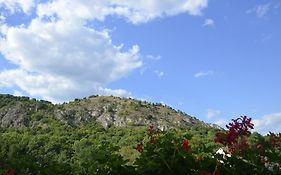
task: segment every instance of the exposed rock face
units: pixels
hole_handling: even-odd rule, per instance
[[[27,126],[34,121],[44,119],[46,116],[55,118],[57,120],[72,126],[77,127],[92,122],[99,122],[105,128],[112,126],[122,127],[145,126],[152,124],[156,125],[162,130],[175,127],[184,127],[199,124],[206,125],[206,124],[193,117],[181,112],[160,104],[154,104],[138,100],[115,97],[94,96],[82,99],[81,100],[77,99],[73,102],[58,105],[54,105],[49,102],[43,101],[30,100],[26,97],[15,97],[8,95],[0,95],[0,127],[18,127]],[[4,103],[8,101],[8,104]]]
[[[0,112],[0,118],[1,122],[0,126],[3,127],[19,127],[24,126],[28,124],[28,117],[29,119],[27,112],[23,110],[23,109],[22,105],[17,105],[12,108],[9,108]]]

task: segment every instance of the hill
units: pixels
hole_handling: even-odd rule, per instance
[[[194,152],[202,154],[203,150],[214,150],[219,147],[213,142],[215,133],[219,130],[193,117],[164,105],[151,103],[134,99],[104,96],[93,96],[82,99],[76,99],[72,102],[61,104],[53,104],[47,101],[32,99],[25,97],[18,97],[4,94],[0,96],[0,174],[20,175],[35,174],[48,175],[52,174],[89,175],[126,174],[130,175],[135,174],[163,174],[162,171],[157,173],[148,172],[146,168],[140,169],[146,162],[154,166],[162,165],[161,161],[157,160],[150,163],[145,159],[141,158],[141,154],[139,150],[140,146],[149,143],[155,144],[157,139],[157,144],[165,145],[168,149],[173,148],[178,149],[177,153],[182,154],[181,147],[182,138],[189,139],[189,144]],[[169,151],[165,156],[169,156],[175,153]],[[158,168],[152,171],[158,171]]]
[[[111,126],[122,127],[146,126],[153,124],[162,130],[178,127],[186,127],[195,125],[210,126],[203,122],[180,111],[177,111],[168,106],[158,103],[151,103],[134,99],[109,96],[93,96],[82,99],[76,99],[72,102],[61,104],[53,104],[50,102],[42,100],[31,99],[28,97],[16,97],[16,96],[0,94],[0,126],[3,128],[13,128],[33,126],[49,118],[59,121],[74,127],[78,127],[93,122],[99,122],[105,129]]]
[[[153,174],[157,175],[218,174],[273,174],[280,174],[281,142],[281,134],[272,133],[265,137],[248,131],[253,128],[252,120],[246,116],[231,120],[227,131],[204,123],[193,117],[164,105],[151,103],[128,98],[101,96],[93,96],[82,99],[76,99],[72,102],[61,104],[53,104],[47,101],[32,99],[25,97],[17,97],[10,95],[0,95],[0,175],[49,175],[53,174],[60,175],[149,175]],[[219,147],[222,152],[226,152],[228,156],[217,154]]]

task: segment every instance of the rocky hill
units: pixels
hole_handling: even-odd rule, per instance
[[[5,128],[15,128],[39,125],[44,126],[45,121],[49,119],[56,120],[74,127],[82,126],[88,123],[95,122],[100,123],[105,129],[111,126],[124,127],[146,126],[152,123],[162,130],[177,127],[184,127],[196,125],[201,125],[210,126],[203,122],[180,111],[177,111],[168,106],[157,103],[151,103],[144,101],[137,100],[129,98],[124,98],[109,96],[93,96],[82,99],[76,99],[72,102],[61,104],[53,104],[47,101],[32,99],[28,97],[18,97],[4,94],[0,95],[0,127]]]

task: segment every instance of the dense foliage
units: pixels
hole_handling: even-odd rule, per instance
[[[250,119],[246,117],[241,117],[231,122],[227,127],[228,131],[219,131],[218,129],[195,126],[183,129],[172,129],[165,131],[161,131],[152,125],[147,128],[138,127],[126,128],[118,128],[112,127],[106,130],[94,122],[79,128],[69,127],[71,126],[50,119],[46,119],[47,127],[8,129],[2,129],[0,135],[0,174],[8,175],[21,174],[25,175],[32,174],[72,174],[76,175],[89,174],[158,174],[164,175],[199,174],[203,175],[208,174],[281,174],[280,164],[281,156],[281,134],[276,134],[270,133],[266,138],[256,133],[250,133],[250,129],[254,127]],[[219,148],[223,148],[223,153],[215,153]]]
[[[143,159],[139,159],[142,155],[135,149],[135,145],[141,142],[144,144],[150,140],[145,127],[131,127],[123,128],[111,127],[106,130],[97,123],[90,123],[81,127],[73,127],[58,121],[50,117],[46,116],[43,121],[40,121],[36,126],[19,128],[12,128],[2,129],[0,135],[0,164],[2,173],[15,168],[17,174],[121,174],[137,174],[141,171],[138,165]],[[216,147],[216,144],[212,142],[213,136],[217,130],[198,126],[194,126],[189,128],[183,129],[171,130],[159,133],[164,142],[165,140],[165,135],[179,139],[183,136],[188,137],[191,145],[202,145],[197,147],[199,149],[212,149]]]
[[[161,105],[146,103],[130,99],[121,99],[110,97],[93,97],[60,105],[54,105],[46,101],[39,101],[25,97],[16,97],[9,95],[0,95],[0,175],[48,175],[53,174],[86,175],[97,174],[104,175],[125,174],[148,175],[152,174],[171,175],[198,174],[204,175],[211,174],[281,174],[280,166],[281,154],[281,134],[270,133],[266,136],[255,133],[249,131],[254,127],[249,117],[242,117],[235,119],[228,125],[226,130],[211,127],[196,119],[189,117],[190,123],[184,127],[178,127],[161,131],[154,125],[149,125],[148,128],[140,125],[125,123],[124,127],[116,127],[110,124],[106,128],[95,120],[88,113],[96,113],[105,117],[103,121],[107,120],[106,116],[122,116],[113,120],[127,121],[122,118],[150,121],[160,124],[162,120],[167,119],[163,124],[167,126],[171,121],[177,123],[187,116]],[[178,116],[178,120],[174,120],[174,116]]]

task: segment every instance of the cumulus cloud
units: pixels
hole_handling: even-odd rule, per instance
[[[176,15],[180,13],[187,13],[191,15],[200,15],[202,10],[208,6],[208,0],[176,0],[172,1],[168,0],[128,0],[86,0],[79,0],[75,1],[71,0],[57,0],[48,3],[42,4],[38,6],[38,14],[41,18],[46,15],[51,16],[55,15],[61,18],[72,18],[73,14],[79,19],[87,19],[91,18],[103,21],[107,15],[116,15],[121,17],[125,17],[129,21],[136,24],[138,23],[147,22],[156,18],[159,17]]]
[[[4,37],[0,43],[0,50],[7,60],[19,67],[16,69],[0,72],[0,86],[18,87],[32,96],[40,96],[48,100],[59,102],[77,97],[87,96],[92,94],[115,95],[129,95],[123,90],[113,90],[101,88],[106,84],[121,78],[142,65],[139,53],[139,47],[136,45],[124,52],[123,49],[112,44],[111,39],[106,31],[97,31],[79,24],[74,21],[66,21],[62,20],[46,22],[40,19],[34,19],[29,26],[8,27]]]
[[[210,26],[209,27],[215,26],[215,21],[212,19],[208,18],[207,20],[206,18],[203,24],[204,27]]]
[[[205,72],[201,71],[203,72],[199,72],[195,74],[194,75],[195,78],[199,78],[213,75],[214,73],[214,71],[209,71]]]
[[[259,119],[255,119],[253,120],[254,126],[255,131],[257,131],[262,134],[267,134],[270,132],[268,131],[275,132],[281,132],[281,112],[277,113],[267,114],[262,117]]]
[[[130,96],[131,94],[125,90],[119,89],[115,90],[103,88],[97,83],[94,80],[90,81],[80,81],[74,80],[70,78],[61,76],[55,76],[48,74],[38,74],[30,73],[20,69],[16,69],[14,70],[4,71],[0,73],[0,86],[9,87],[17,86],[18,87],[32,96],[40,96],[47,100],[55,102],[61,102],[69,100],[73,100],[75,98],[88,96],[92,94],[108,95],[125,96]]]
[[[29,13],[31,9],[35,6],[35,1],[33,0],[0,0],[0,9],[1,7],[11,12],[12,13],[18,12],[19,11],[23,11],[25,13]]]
[[[122,52],[120,48],[112,44],[109,35],[104,31],[100,32],[93,29],[78,26],[74,27],[67,22],[63,21],[45,23],[39,20],[34,20],[28,28],[18,27],[10,27],[7,32],[5,40],[2,41],[0,47],[1,51],[8,60],[17,65],[22,69],[32,72],[43,73],[47,72],[51,75],[66,75],[70,78],[82,81],[85,80],[94,79],[101,83],[106,83],[118,79],[123,76],[128,72],[140,66],[141,62],[138,55],[139,49],[137,45],[133,46],[128,52]]]
[[[97,30],[86,25],[90,22],[97,21],[102,21],[108,16],[112,16],[123,18],[129,22],[135,24],[147,22],[160,17],[176,15],[180,13],[187,13],[191,15],[200,15],[202,10],[207,6],[209,0],[177,0],[173,1],[167,0],[139,0],[135,1],[127,0],[120,1],[116,0],[57,0],[36,4],[37,0],[0,0],[0,6],[5,8],[13,13],[20,12],[29,13],[32,9],[36,9],[36,15],[28,24],[17,26],[12,26],[5,23],[5,18],[3,15],[0,26],[0,53],[10,62],[18,67],[14,69],[6,70],[0,72],[0,87],[7,87],[20,89],[23,93],[33,96],[38,96],[51,101],[58,102],[67,101],[78,97],[82,97],[94,94],[129,96],[130,93],[121,89],[114,90],[106,88],[106,85],[123,77],[143,65],[138,45],[131,46],[131,48],[126,50],[119,46],[113,44],[107,29],[103,30]],[[158,76],[163,76],[165,72],[158,72]]]

